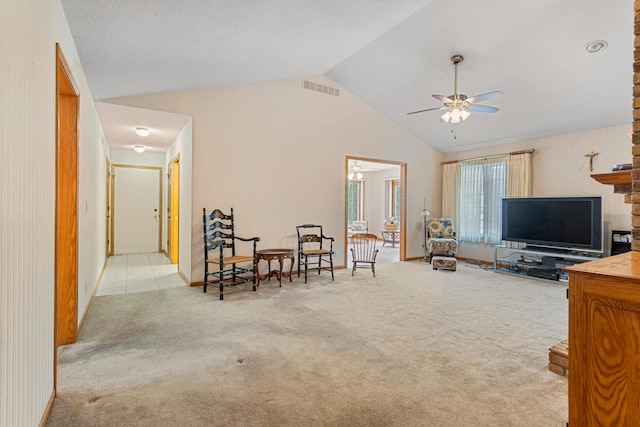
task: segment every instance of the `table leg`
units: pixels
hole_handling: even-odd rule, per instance
[[[278,258],[280,270],[279,268],[279,282],[280,288],[282,285],[282,280],[283,262],[283,256],[279,256]]]
[[[288,257],[290,260],[290,270],[289,274],[290,282],[292,282],[292,274],[294,262],[294,257],[295,256],[291,255]]]

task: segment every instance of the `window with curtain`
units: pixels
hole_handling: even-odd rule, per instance
[[[391,187],[392,191],[392,196],[391,198],[392,202],[391,215],[395,216],[396,218],[400,219],[401,207],[401,184],[400,180],[393,179]]]
[[[461,162],[459,166],[456,199],[457,233],[459,240],[477,243],[496,244],[501,242],[501,199],[505,196],[507,163],[507,157],[495,158]]]
[[[363,181],[348,181],[347,214],[347,219],[349,224],[353,221],[358,221],[362,220],[363,192],[362,190],[363,186]]]

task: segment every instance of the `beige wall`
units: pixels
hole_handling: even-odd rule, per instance
[[[613,193],[613,187],[600,184],[590,177],[592,173],[608,173],[615,164],[631,162],[631,140],[629,136],[630,125],[613,127],[531,140],[516,143],[446,154],[445,161],[479,157],[532,148],[536,150],[533,159],[532,177],[533,181],[532,196],[604,195],[605,229],[604,239],[607,251],[611,236],[610,229],[631,230],[631,205],[625,204],[623,195]],[[493,247],[478,244],[462,243],[458,254],[463,257],[488,261],[493,261]],[[593,151],[600,154],[594,158],[593,172],[589,170],[588,158],[584,155]]]
[[[192,281],[200,281],[203,273],[202,232],[202,207],[228,209],[234,207],[237,235],[260,237],[259,247],[296,247],[296,224],[318,223],[324,226],[327,233],[336,237],[336,265],[343,265],[345,253],[345,156],[351,156],[407,162],[407,257],[418,257],[422,255],[419,213],[425,196],[430,206],[440,207],[441,175],[440,168],[441,154],[400,128],[362,101],[343,89],[340,98],[302,89],[301,79],[289,79],[247,85],[197,90],[109,100],[120,104],[186,114],[193,118],[193,205],[191,239],[192,245]],[[319,83],[336,86],[330,79],[320,76],[312,78]]]
[[[60,2],[28,0],[16,1],[0,0],[2,19],[0,31],[0,157],[4,164],[0,171],[1,250],[0,273],[0,426],[35,426],[40,422],[53,391],[54,333],[54,266],[55,186],[55,81],[56,41],[60,44],[80,91],[78,221],[79,242],[78,289],[78,318],[81,319],[87,307],[104,263],[105,243],[105,161],[108,151],[97,115]]]

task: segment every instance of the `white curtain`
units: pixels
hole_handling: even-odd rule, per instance
[[[507,169],[506,197],[526,197],[531,196],[532,178],[531,167],[532,151],[511,155],[506,159]],[[526,245],[520,242],[511,242],[503,241],[502,244],[508,247],[517,248],[524,248]]]
[[[532,152],[526,152],[508,156],[506,160],[507,164],[507,174],[506,197],[527,197],[531,195],[531,188],[532,184],[531,173],[531,164]]]
[[[453,219],[454,229],[455,231],[457,222],[456,209],[456,200],[458,176],[460,169],[460,165],[457,161],[456,163],[443,164],[443,177],[442,200],[442,217],[449,217]]]
[[[457,229],[460,240],[469,242],[491,244],[499,243],[501,238],[501,200],[505,193],[506,179],[506,157],[475,160],[462,162],[460,168],[460,178],[458,182],[457,197]]]

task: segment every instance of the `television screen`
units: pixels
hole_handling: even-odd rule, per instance
[[[503,198],[502,203],[502,240],[528,243],[527,246],[535,246],[599,252],[603,252],[603,228],[602,197],[597,195],[592,197],[556,197],[524,198]]]

